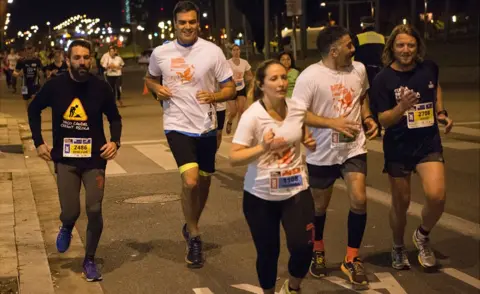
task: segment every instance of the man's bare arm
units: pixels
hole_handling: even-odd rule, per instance
[[[157,97],[157,100],[166,100],[170,99],[172,95],[170,91],[167,87],[162,86],[160,83],[160,77],[156,77],[152,76],[148,71],[144,79],[145,81],[146,86],[149,91]]]

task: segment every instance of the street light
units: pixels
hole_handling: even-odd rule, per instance
[[[204,19],[205,18],[209,17],[208,16],[208,15],[205,11],[203,14]]]
[[[165,27],[165,23],[162,21],[163,22],[159,22],[158,27],[162,29],[166,28]]]
[[[320,6],[323,7],[327,6],[326,5],[326,3],[325,2],[321,2]]]

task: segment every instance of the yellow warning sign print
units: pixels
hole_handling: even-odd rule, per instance
[[[82,104],[78,98],[74,98],[72,102],[65,112],[63,116],[64,120],[75,121],[87,121],[88,117],[84,109]]]

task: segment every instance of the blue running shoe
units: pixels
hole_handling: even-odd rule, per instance
[[[83,265],[83,275],[88,282],[100,281],[104,279],[98,270],[94,260],[90,259],[85,259]]]
[[[56,245],[58,252],[62,253],[66,252],[69,248],[72,236],[71,231],[72,233],[72,230],[64,227],[65,226],[62,226],[58,234],[56,242]]]

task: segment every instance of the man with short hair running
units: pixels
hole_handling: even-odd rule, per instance
[[[23,81],[21,90],[23,98],[27,107],[30,101],[40,89],[40,78],[39,74],[42,70],[42,64],[40,60],[35,55],[35,48],[30,44],[25,44],[25,58],[18,61],[13,75],[16,78],[23,74]]]
[[[413,170],[418,173],[425,193],[425,204],[422,211],[422,221],[413,234],[413,243],[419,251],[418,256],[419,263],[425,268],[435,267],[437,263],[434,252],[430,246],[429,234],[443,214],[446,196],[445,185],[445,170],[442,145],[437,123],[446,124],[445,133],[449,133],[454,124],[443,105],[442,90],[439,83],[439,68],[434,62],[424,59],[426,51],[425,45],[419,33],[410,25],[398,25],[392,32],[388,40],[384,51],[383,62],[386,67],[375,78],[372,89],[372,97],[379,110],[379,121],[386,130],[383,142],[385,163],[384,172],[388,174],[392,195],[392,203],[390,211],[390,225],[393,232],[392,267],[399,270],[409,269],[410,265],[404,243],[404,236],[411,193],[411,175]]]
[[[150,58],[149,68],[146,77],[146,84],[150,91],[157,95],[157,99],[162,100],[164,113],[163,118],[164,128],[169,145],[180,171],[182,182],[181,202],[186,223],[183,228],[182,232],[187,244],[187,253],[185,259],[189,268],[203,268],[204,259],[198,223],[208,197],[211,180],[211,176],[215,171],[215,156],[217,149],[217,120],[215,103],[229,100],[236,94],[235,85],[232,79],[232,72],[221,49],[213,43],[198,37],[199,23],[199,9],[195,4],[189,1],[179,1],[173,10],[177,40],[155,48]],[[221,91],[216,91],[218,83]],[[162,78],[162,84],[158,81]]]
[[[105,183],[105,172],[107,160],[111,160],[116,156],[120,143],[122,124],[113,93],[107,83],[90,74],[92,60],[90,43],[84,40],[75,40],[69,45],[67,61],[69,72],[47,81],[29,107],[28,114],[32,137],[39,156],[46,161],[53,160],[57,177],[58,193],[61,210],[60,218],[62,225],[58,234],[56,244],[57,250],[62,254],[69,249],[73,229],[80,214],[80,191],[82,182],[85,188],[86,210],[88,221],[86,233],[85,257],[83,263],[83,273],[88,282],[102,280],[102,276],[98,270],[94,259],[103,228],[102,205]],[[41,125],[41,111],[49,106],[52,110],[53,150],[46,144],[42,136]],[[104,113],[110,124],[111,140],[107,142],[104,131],[103,122]]]
[[[325,253],[323,237],[327,209],[333,192],[333,186],[337,178],[341,177],[345,180],[350,201],[350,209],[348,217],[348,245],[346,255],[340,268],[347,276],[351,283],[358,285],[368,285],[368,280],[362,262],[358,255],[366,224],[366,176],[367,172],[366,149],[366,134],[371,139],[377,135],[378,128],[370,111],[367,91],[369,87],[365,66],[359,62],[351,61],[355,50],[348,30],[337,26],[326,27],[318,34],[317,44],[323,60],[310,66],[300,74],[296,82],[292,98],[304,102],[307,109],[312,112],[307,114],[306,124],[312,127],[313,136],[317,143],[316,151],[307,153],[307,162],[310,185],[312,189],[316,205],[314,249],[310,271],[313,276],[318,277],[326,275]],[[362,123],[366,125],[367,133],[363,130]]]

